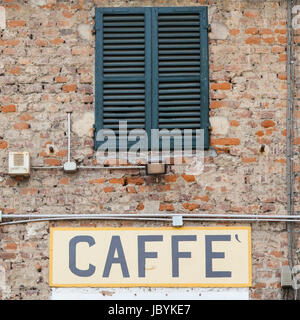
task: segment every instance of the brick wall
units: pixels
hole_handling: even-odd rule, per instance
[[[0,206],[4,213],[145,213],[149,212],[243,214],[286,214],[286,185],[285,156],[287,88],[286,73],[286,1],[200,0],[171,1],[167,0],[76,0],[72,1],[50,0],[0,0],[0,5],[6,8],[6,28],[0,31]],[[116,170],[80,171],[71,175],[58,170],[34,170],[29,179],[18,179],[7,176],[8,151],[29,150],[33,166],[54,166],[63,164],[67,155],[67,109],[72,109],[72,157],[78,164],[91,165],[96,162],[93,147],[94,101],[94,37],[91,33],[95,7],[154,6],[177,6],[209,5],[210,36],[210,97],[211,145],[217,152],[206,152],[204,172],[200,175],[191,175],[186,170],[188,166],[170,166],[166,175],[155,179],[138,170]],[[48,281],[48,260],[49,226],[67,226],[138,225],[134,222],[44,222],[0,227],[0,299],[48,299],[50,292]],[[250,290],[252,299],[279,299],[283,296],[280,287],[280,267],[287,264],[287,233],[285,223],[252,223],[252,251],[253,285]],[[140,225],[160,225],[146,222]]]

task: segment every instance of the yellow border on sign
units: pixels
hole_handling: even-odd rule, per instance
[[[172,227],[129,227],[125,228],[107,227],[54,227],[50,228],[49,270],[49,286],[54,287],[101,287],[105,288],[112,287],[110,288],[123,287],[176,287],[180,288],[185,287],[252,287],[252,281],[251,240],[251,226],[242,226],[240,227],[182,227],[178,228]],[[248,230],[248,264],[249,276],[248,283],[244,284],[239,283],[227,284],[222,283],[220,284],[209,284],[205,283],[191,284],[155,284],[126,284],[122,283],[116,284],[101,284],[103,283],[95,284],[53,284],[53,235],[54,231],[69,231],[84,230],[88,231],[109,230],[118,230],[116,229],[125,230],[225,230]]]

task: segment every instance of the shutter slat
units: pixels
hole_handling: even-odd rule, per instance
[[[139,49],[143,49],[144,51],[144,45],[131,45],[125,44],[123,45],[104,45],[104,50],[125,50],[123,49],[128,50]]]
[[[166,94],[175,93],[179,94],[180,92],[180,94],[185,93],[199,93],[199,88],[197,89],[177,89],[179,90],[173,89],[175,90],[169,89],[164,89],[166,90],[160,89],[159,92],[161,94]]]
[[[168,61],[170,62],[160,62],[159,65],[162,66],[174,66],[174,64],[176,69],[176,66],[199,66],[199,71],[200,69],[200,61],[182,62],[180,62],[176,61],[178,62],[171,61],[173,62]]]
[[[111,112],[115,112],[115,114],[119,114],[123,113],[123,112],[128,110],[127,107],[104,107],[105,115],[105,117],[107,113]],[[140,111],[140,112],[144,111],[144,107],[130,107],[129,111],[136,112]],[[116,112],[121,112],[119,113]]]
[[[126,120],[128,124],[134,123],[133,124],[137,123],[141,124],[139,123],[144,123],[144,114],[140,117],[142,118],[136,119],[130,119],[130,117],[131,116],[127,115]],[[115,119],[108,119],[104,118],[103,123],[104,121],[104,124],[114,123],[115,124],[119,124],[120,118],[119,120],[119,116]]]
[[[158,24],[158,26],[165,26],[169,27],[173,26],[177,27],[178,26],[199,26],[199,21],[175,21],[161,22],[161,20]]]
[[[120,22],[104,22],[104,27],[135,27],[144,26],[144,22],[135,22],[131,21],[127,22],[128,21],[124,21]]]
[[[187,43],[199,43],[199,38],[179,38],[179,40],[177,36],[177,38],[160,38],[159,40],[159,44],[164,43],[176,43],[178,48],[178,44]],[[199,46],[200,48],[200,45]]]
[[[188,106],[188,107],[180,105],[181,106],[175,107],[163,107],[161,106],[159,110],[161,111],[159,112],[181,112],[185,113],[186,112],[199,111],[200,109],[200,105],[198,106]]]
[[[178,55],[199,54],[200,56],[200,50],[185,50],[181,49],[179,50],[164,50],[160,51],[160,55]],[[174,46],[175,49],[179,47],[178,46]],[[199,47],[200,49],[200,46]]]
[[[144,17],[140,15],[130,15],[132,14],[124,15],[120,14],[112,15],[108,15],[104,14],[103,21],[106,22],[116,21],[120,22],[121,21],[144,21]]]
[[[145,95],[123,95],[118,91],[116,91],[116,94],[112,96],[104,94],[104,101],[107,100],[139,100],[145,99]]]
[[[198,99],[200,98],[200,94],[196,95],[159,95],[159,97],[160,101],[165,100],[174,100],[176,101],[182,99]]]
[[[105,51],[106,56],[107,55],[111,55],[126,56],[143,55],[144,55],[144,51],[143,50],[137,51],[138,50],[134,51],[128,50],[127,51],[121,50],[123,51],[119,50],[114,50],[116,51]]]
[[[111,33],[104,33],[104,39],[107,38],[111,39],[114,38],[122,39],[123,38],[130,38],[128,39],[132,38],[136,39],[137,38],[144,38],[144,33],[129,33],[123,34],[117,33],[119,34]]]
[[[192,123],[187,124],[183,124],[180,122],[181,123],[167,124],[160,124],[160,129],[170,129],[168,130],[177,129],[199,129],[199,123],[191,124]]]
[[[160,34],[159,37],[162,38],[169,38],[167,39],[176,38],[182,38],[180,37],[187,38],[191,38],[189,39],[197,38],[199,42],[200,33],[198,32],[199,33],[182,32],[183,33],[177,32],[173,33],[167,32],[160,32],[160,28],[159,30]]]
[[[200,117],[200,108],[198,112],[165,112],[159,112],[160,120],[158,121],[163,122],[163,117],[167,117],[169,118],[170,116],[175,117],[194,117],[193,120],[196,117]]]
[[[184,105],[182,106],[191,105],[200,105],[199,102],[200,101],[194,100],[196,101],[187,100],[185,101],[170,101],[172,102],[166,101],[159,101],[159,105],[161,106],[172,105]]]
[[[142,43],[142,44],[144,43],[144,39],[137,39],[133,38],[130,38],[126,39],[104,39],[103,41],[104,45],[109,44],[129,44]]]
[[[104,32],[108,33],[126,33],[139,32],[143,32],[144,34],[144,28],[140,28],[130,25],[129,24],[130,28],[123,27],[121,28],[104,28]]]
[[[137,112],[129,113],[108,113],[108,111],[105,115],[105,118],[125,118],[129,117],[127,118],[138,117],[143,117],[146,115],[143,113],[135,113]]]

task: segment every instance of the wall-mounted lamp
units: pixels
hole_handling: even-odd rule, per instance
[[[149,175],[154,175],[165,174],[166,172],[166,164],[164,163],[148,163],[146,166],[146,174]]]

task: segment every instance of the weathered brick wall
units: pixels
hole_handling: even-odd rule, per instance
[[[286,214],[286,192],[285,149],[287,92],[286,69],[286,1],[204,0],[171,1],[167,0],[76,0],[72,1],[52,0],[0,0],[0,5],[6,7],[6,28],[0,31],[0,187],[0,205],[4,213],[145,213],[152,212],[193,213],[199,212],[241,214]],[[148,176],[138,170],[82,170],[73,174],[66,174],[59,170],[33,170],[30,179],[18,179],[7,176],[8,151],[29,150],[33,166],[61,165],[66,161],[67,151],[67,109],[72,109],[72,159],[83,165],[93,164],[95,159],[93,148],[94,98],[94,37],[91,33],[95,6],[193,6],[208,5],[212,30],[210,34],[210,119],[212,127],[211,145],[217,152],[206,152],[204,173],[197,175],[186,174],[186,166],[170,166],[166,175],[157,179]],[[47,299],[51,293],[48,284],[49,227],[60,225],[74,226],[85,225],[97,226],[104,225],[138,225],[133,222],[45,222],[3,226],[0,230],[0,299]],[[280,299],[282,295],[280,287],[280,267],[287,264],[287,233],[285,223],[257,223],[252,223],[252,251],[253,285],[250,290],[252,299]],[[159,223],[145,223],[140,225],[162,225]]]

